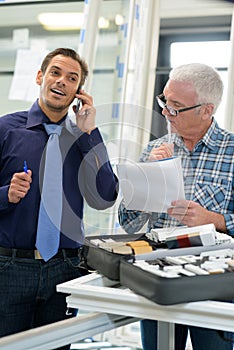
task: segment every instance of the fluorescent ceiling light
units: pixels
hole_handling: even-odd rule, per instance
[[[124,23],[124,19],[122,15],[118,14],[116,14],[115,19],[115,24],[118,25],[118,26],[123,24]]]
[[[82,28],[84,17],[83,13],[78,13],[80,12],[74,13],[65,12],[61,13],[52,12],[50,13],[42,13],[38,15],[38,20],[46,30],[69,30],[78,29]]]
[[[98,21],[98,27],[104,29],[108,28],[110,24],[109,20],[103,17],[100,17]]]
[[[54,31],[59,30],[78,30],[82,28],[84,20],[84,14],[80,12],[75,13],[73,12],[62,12],[60,13],[52,12],[50,13],[42,13],[38,15],[38,20],[45,29],[48,30]],[[100,17],[98,23],[99,28],[108,28],[109,26],[109,21],[103,17]]]

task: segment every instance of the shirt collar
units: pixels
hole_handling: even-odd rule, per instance
[[[26,128],[31,128],[35,126],[41,125],[44,123],[51,123],[50,119],[47,117],[41,109],[38,103],[38,98],[33,104],[28,113],[28,119],[26,124]],[[67,114],[65,117],[60,120],[58,124],[59,124],[63,123],[67,116]]]
[[[38,125],[48,122],[49,119],[48,118],[43,112],[39,106],[38,102],[38,98],[33,104],[32,106],[28,112],[28,119],[26,124],[26,128],[31,128]]]
[[[209,148],[212,150],[213,150],[216,148],[216,144],[217,136],[220,131],[218,124],[214,118],[213,118],[212,122],[209,128],[201,141]]]

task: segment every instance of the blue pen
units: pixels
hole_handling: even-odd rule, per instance
[[[29,173],[28,172],[27,162],[25,160],[24,163],[23,169],[25,173]]]

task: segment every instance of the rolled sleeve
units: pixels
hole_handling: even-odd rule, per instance
[[[148,220],[151,214],[144,212],[132,210],[127,210],[124,204],[124,203],[123,199],[119,206],[118,212],[119,222],[121,226],[126,232],[130,234],[135,233],[141,230],[142,228]]]

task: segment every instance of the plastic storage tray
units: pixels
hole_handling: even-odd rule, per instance
[[[93,269],[107,277],[113,280],[119,280],[120,278],[119,270],[120,266],[120,262],[122,258],[130,258],[134,255],[132,254],[127,255],[114,253],[110,251],[98,247],[91,242],[97,239],[98,240],[107,240],[111,238],[117,242],[128,242],[140,240],[144,240],[148,242],[154,247],[156,248],[156,242],[150,241],[146,238],[145,233],[140,233],[138,234],[128,234],[106,235],[90,236],[86,237],[85,241],[86,255],[86,263],[89,268]]]
[[[127,287],[142,296],[159,304],[166,305],[195,301],[210,300],[226,301],[234,298],[234,291],[233,287],[234,283],[234,273],[229,271],[224,273],[204,275],[197,275],[190,277],[186,276],[182,276],[175,278],[167,278],[155,275],[155,274],[149,271],[145,270],[134,264],[135,257],[127,259],[122,259],[120,265],[120,282],[123,286]],[[182,252],[179,248],[177,252],[173,251],[174,255],[180,256]],[[201,250],[204,251],[204,246]],[[233,250],[233,243],[231,246]],[[222,246],[218,247],[221,249]]]

